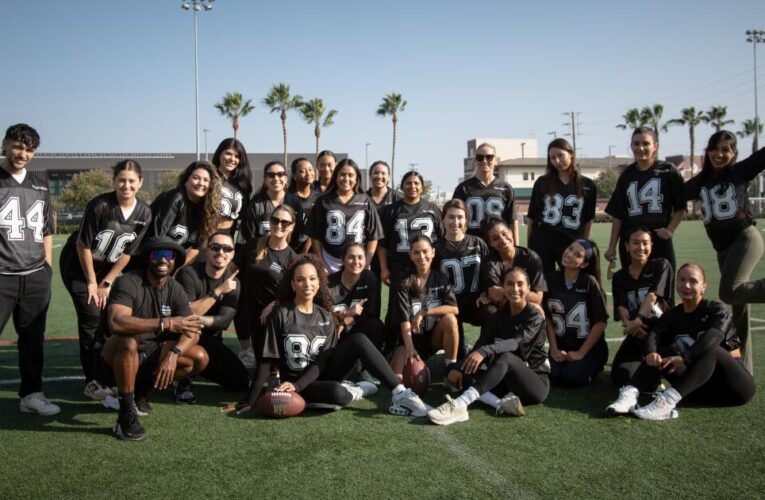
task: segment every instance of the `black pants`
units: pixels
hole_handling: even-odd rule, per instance
[[[560,363],[550,358],[551,372],[550,379],[552,384],[568,388],[581,387],[590,384],[597,374],[601,372],[608,358],[608,348],[605,341],[598,341],[581,360],[573,362],[566,362]]]
[[[513,353],[507,352],[493,357],[488,362],[488,369],[477,374],[474,385],[475,389],[481,394],[494,390],[496,395],[500,397],[511,391],[520,398],[523,404],[537,404],[543,402],[548,397],[550,386],[549,376],[538,373],[529,368],[523,360]]]
[[[21,382],[18,395],[22,397],[42,390],[42,376],[44,360],[44,338],[46,326],[46,317],[51,295],[51,286],[52,270],[47,264],[43,268],[28,275],[0,275],[0,333],[5,326],[12,314],[14,326],[18,335],[17,344]]]
[[[555,271],[556,265],[560,266],[562,255],[566,248],[574,241],[574,237],[556,230],[546,229],[540,226],[535,225],[532,231],[531,237],[528,243],[528,248],[536,252],[542,260],[543,268],[545,274]]]
[[[632,385],[641,390],[652,382],[654,378],[659,377],[663,374],[677,392],[684,398],[692,394],[699,393],[700,399],[720,404],[739,405],[747,403],[753,396],[755,392],[755,382],[742,363],[734,358],[723,347],[717,346],[712,350],[694,361],[680,374],[662,373],[659,368],[653,367],[643,364],[635,374]],[[663,356],[671,356],[672,352],[659,352]]]
[[[326,366],[317,380],[306,387],[300,393],[307,403],[321,403],[345,406],[351,402],[352,396],[340,383],[354,367],[357,361],[361,361],[362,366],[385,385],[389,389],[396,388],[398,382],[392,370],[382,355],[365,335],[350,335],[346,341],[333,348]]]
[[[631,336],[626,336],[620,346],[612,362],[611,379],[614,386],[618,388],[631,384],[634,376],[643,363],[644,354],[643,341]],[[653,392],[660,382],[660,378],[657,374],[652,381],[646,381],[646,387],[645,392]]]
[[[64,259],[62,258],[59,265],[62,270],[62,280],[72,299],[77,317],[79,344],[80,362],[87,382],[95,378],[91,362],[93,358],[92,351],[96,335],[102,320],[102,311],[92,302],[88,304],[88,293],[86,281],[67,272]],[[72,260],[67,260],[66,265],[73,265]]]
[[[139,366],[134,383],[134,393],[140,395],[148,395],[153,388],[154,374],[160,365],[161,344],[156,344],[152,343],[145,346],[138,351],[138,356]],[[102,386],[112,387],[117,385],[113,369],[101,355],[103,347],[93,348],[91,354],[92,358],[90,364],[92,366],[94,377]]]
[[[228,348],[219,337],[205,336],[201,336],[199,343],[208,353],[209,361],[207,366],[199,375],[221,386],[227,391],[237,391],[242,392],[247,390],[249,386],[249,374],[247,370],[239,359],[237,355]]]

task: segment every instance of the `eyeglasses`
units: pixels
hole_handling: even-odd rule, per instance
[[[480,163],[484,161],[490,162],[494,160],[495,156],[494,154],[483,155],[481,154],[476,154],[475,157],[476,162]]]
[[[283,177],[287,176],[285,171],[281,171],[279,172],[269,172],[265,173],[265,176],[270,179],[273,179],[279,177]]]
[[[149,255],[150,259],[159,262],[163,257],[167,262],[175,260],[175,251],[167,249],[157,249],[151,251]]]
[[[275,226],[279,225],[284,228],[291,226],[293,223],[293,221],[289,220],[280,219],[275,217],[272,217],[268,220],[270,220],[270,224]]]
[[[234,251],[234,247],[228,245],[217,243],[213,243],[208,246],[208,247],[212,252],[216,253],[220,251],[222,251],[225,253],[230,253]]]

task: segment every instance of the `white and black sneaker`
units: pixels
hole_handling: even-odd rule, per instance
[[[365,398],[378,392],[378,387],[373,383],[365,381],[360,381],[355,383],[347,380],[340,383],[352,396],[352,401],[357,401]]]
[[[192,383],[190,377],[179,381],[173,382],[175,395],[175,399],[176,403],[183,404],[196,404],[196,398],[193,389]]]
[[[393,394],[391,400],[391,404],[388,411],[392,414],[406,416],[411,415],[417,417],[423,417],[427,415],[429,408],[412,389],[408,388],[404,390]]]
[[[134,411],[128,411],[119,413],[117,421],[113,428],[113,433],[122,440],[139,441],[144,440],[147,436],[146,430],[142,426],[138,418],[138,414]]]
[[[615,401],[606,407],[605,412],[606,416],[612,416],[629,414],[634,409],[638,408],[638,400],[639,392],[637,388],[628,385],[620,388],[618,397]]]
[[[85,397],[95,401],[103,401],[107,397],[111,396],[112,397],[116,396],[116,394],[111,388],[102,386],[98,381],[94,379],[88,382],[85,387],[83,393]]]
[[[638,418],[646,420],[665,420],[678,418],[679,414],[675,408],[675,404],[671,402],[669,398],[662,392],[657,394],[652,402],[645,406],[633,409],[631,413]]]

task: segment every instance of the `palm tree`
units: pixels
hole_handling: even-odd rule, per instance
[[[664,130],[666,130],[667,126],[674,125],[688,126],[690,139],[690,155],[691,177],[694,175],[693,165],[695,146],[695,127],[704,121],[704,117],[705,115],[703,111],[696,111],[695,107],[681,109],[681,117],[679,118],[669,120],[664,126]]]
[[[251,99],[244,100],[242,94],[238,92],[230,92],[225,94],[221,102],[214,105],[216,109],[218,109],[221,115],[225,116],[232,121],[232,125],[234,132],[234,138],[236,138],[239,127],[239,118],[247,115],[255,109]]]
[[[718,132],[727,125],[734,123],[734,120],[726,120],[725,118],[727,114],[727,106],[712,106],[704,115],[702,119],[705,123],[711,124],[716,130]]]
[[[404,111],[407,103],[402,97],[401,94],[389,93],[383,99],[376,112],[377,116],[384,117],[390,115],[392,118],[393,129],[392,146],[391,171],[391,180],[395,183],[395,171],[394,167],[395,163],[396,137],[398,117],[398,112]]]
[[[758,135],[763,133],[763,124],[760,122],[753,119],[748,119],[741,122],[741,128],[743,129],[736,134],[743,139],[749,136],[753,136],[752,153],[755,153],[758,149]]]
[[[294,109],[299,109],[303,104],[301,95],[290,96],[290,86],[282,82],[272,87],[269,93],[262,101],[264,105],[269,107],[272,113],[279,111],[282,124],[283,134],[284,162],[285,168],[287,165],[287,131],[286,127],[287,111]]]
[[[641,109],[640,113],[642,122],[652,127],[656,134],[657,144],[659,141],[659,130],[667,131],[667,125],[660,123],[663,113],[663,105],[659,104],[654,104],[652,107],[647,106]]]
[[[334,118],[337,114],[337,110],[331,109],[325,114],[325,107],[321,98],[315,98],[308,101],[303,102],[300,111],[304,120],[308,123],[314,125],[315,145],[317,158],[319,153],[319,141],[321,133],[321,128],[330,126],[334,124]]]
[[[637,108],[630,108],[622,117],[625,123],[615,126],[623,130],[630,129],[634,129],[646,124],[643,121],[640,112]]]

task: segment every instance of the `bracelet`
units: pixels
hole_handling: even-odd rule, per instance
[[[180,356],[182,352],[181,351],[177,346],[173,346],[170,350],[170,352],[174,353],[178,356]]]

